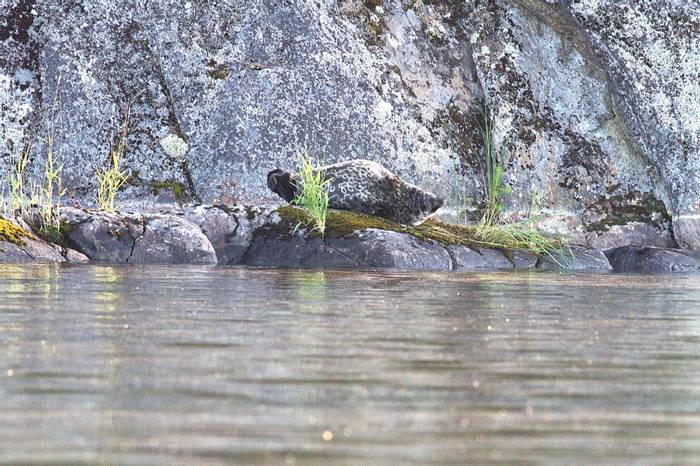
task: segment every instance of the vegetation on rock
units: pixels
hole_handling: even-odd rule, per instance
[[[481,112],[482,120],[480,124],[480,129],[483,142],[484,154],[484,166],[482,166],[483,181],[485,189],[485,198],[486,203],[481,220],[482,225],[487,226],[493,225],[498,222],[500,214],[503,209],[503,197],[511,192],[510,187],[505,184],[503,180],[504,170],[502,157],[495,145],[494,137],[495,125],[495,120],[490,109],[485,103]]]
[[[119,134],[118,142],[110,149],[110,156],[109,167],[105,169],[101,168],[97,168],[95,173],[98,185],[98,192],[95,199],[100,209],[110,212],[114,211],[116,207],[115,201],[118,190],[127,182],[129,177],[126,172],[120,168],[121,163],[126,149],[126,139],[128,127],[129,113],[128,107],[127,112]]]
[[[445,223],[432,218],[417,226],[405,226],[386,219],[348,211],[329,210],[326,219],[325,236],[340,237],[371,228],[406,233],[425,241],[436,241],[445,245],[458,244],[476,249],[489,248],[497,249],[509,253],[515,250],[524,250],[550,257],[552,254],[566,249],[566,245],[561,238],[546,236],[531,227],[521,224],[486,227],[482,225],[467,226]],[[307,225],[314,221],[305,210],[292,206],[284,206],[277,209],[285,233],[293,232],[297,224]],[[317,232],[311,231],[308,235],[312,236]]]
[[[23,238],[34,239],[33,235],[21,227],[4,218],[0,218],[0,240],[10,242],[21,247],[24,243]]]
[[[303,208],[307,214],[306,222],[300,219],[298,226],[303,225],[317,231],[321,236],[325,236],[326,228],[329,198],[328,187],[330,180],[326,180],[321,172],[315,168],[309,156],[305,155],[300,158],[301,165],[297,173],[300,178],[301,190],[292,203]]]

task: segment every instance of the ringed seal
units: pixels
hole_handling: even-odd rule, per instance
[[[329,208],[358,212],[381,217],[406,225],[418,225],[435,213],[444,203],[443,199],[401,179],[379,164],[368,160],[352,160],[317,168],[329,182]],[[277,168],[269,172],[267,178],[268,188],[290,203],[301,191],[300,179],[297,174]]]

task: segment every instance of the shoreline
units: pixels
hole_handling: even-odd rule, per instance
[[[11,235],[0,229],[0,263],[58,262],[79,263],[91,262],[119,264],[209,264],[310,269],[334,269],[367,270],[373,269],[455,271],[544,269],[549,270],[638,272],[646,273],[689,272],[700,271],[700,252],[630,245],[604,250],[572,244],[568,253],[539,256],[528,251],[483,247],[465,240],[450,242],[437,235],[433,237],[410,227],[396,228],[380,219],[366,216],[357,220],[355,213],[336,212],[336,228],[322,238],[295,222],[294,208],[262,205],[199,205],[188,207],[165,207],[153,212],[113,212],[71,207],[61,207],[60,224],[61,240],[54,244],[44,240],[21,218],[3,218],[27,234]]]

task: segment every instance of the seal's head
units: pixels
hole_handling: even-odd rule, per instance
[[[268,173],[267,178],[267,184],[270,190],[282,197],[285,201],[290,202],[296,197],[296,189],[294,183],[293,183],[291,174],[280,169],[276,168]]]
[[[423,196],[417,200],[418,213],[418,217],[413,221],[413,225],[418,225],[435,214],[442,207],[444,203],[443,199],[430,193],[425,192]]]

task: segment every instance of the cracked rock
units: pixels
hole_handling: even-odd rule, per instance
[[[94,261],[101,261],[115,263],[126,263],[130,257],[135,243],[135,239],[142,235],[143,227],[143,218],[139,215],[133,214],[110,213],[71,208],[62,208],[61,213],[61,221],[65,239],[68,244]]]

